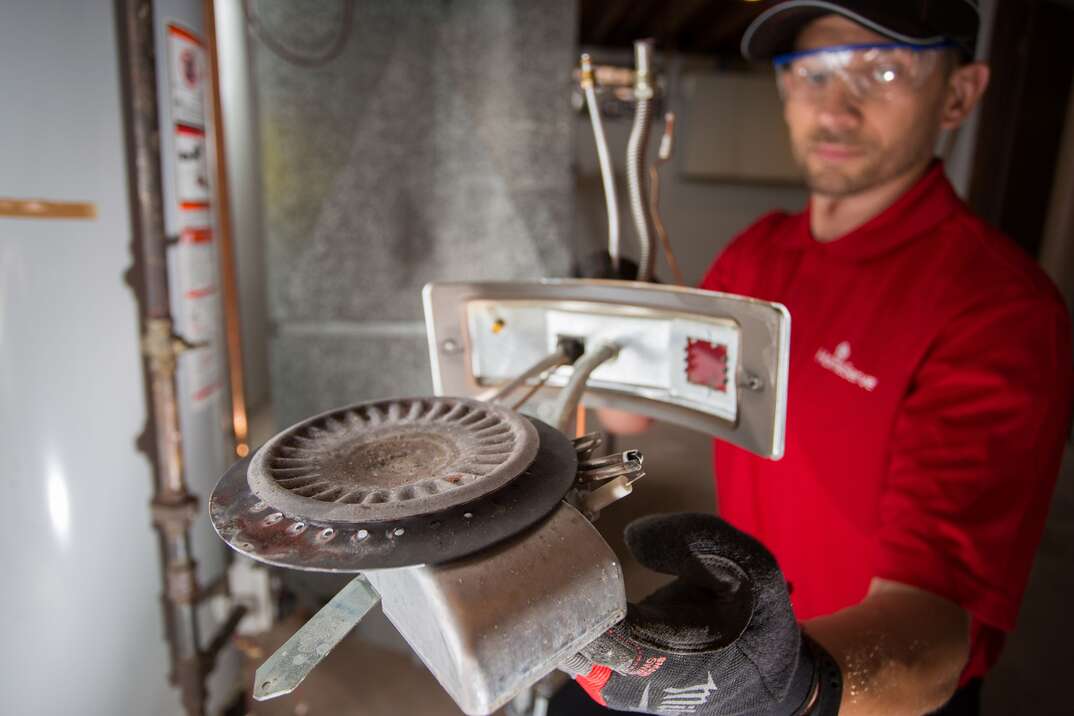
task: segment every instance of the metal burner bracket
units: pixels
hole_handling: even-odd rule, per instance
[[[464,713],[491,714],[626,616],[626,603],[622,572],[618,559],[590,522],[573,508],[563,502],[553,514],[530,531],[470,557],[443,564],[365,572],[366,576],[381,595],[384,612]]]
[[[596,369],[587,383],[584,404],[627,410],[708,433],[769,459],[779,459],[783,455],[790,341],[790,315],[784,306],[739,296],[687,288],[621,281],[553,279],[533,282],[431,283],[423,291],[434,385],[437,395],[476,396],[515,377],[520,366],[532,365],[553,351],[561,337],[578,338],[588,345],[603,341],[618,348],[616,357]],[[567,384],[574,368],[568,365],[556,368],[536,396],[549,401]]]

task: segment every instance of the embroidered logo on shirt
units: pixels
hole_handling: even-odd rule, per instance
[[[834,352],[830,352],[824,349],[819,349],[814,358],[821,366],[837,375],[841,378],[871,393],[878,386],[878,379],[874,376],[866,374],[853,365],[850,361],[851,348],[848,342],[843,341],[836,347]]]

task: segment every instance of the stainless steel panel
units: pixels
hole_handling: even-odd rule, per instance
[[[709,433],[765,457],[778,460],[783,454],[791,316],[783,305],[709,291],[622,281],[551,279],[538,282],[435,283],[425,286],[424,301],[435,390],[438,394],[474,396],[549,352],[560,334],[613,342],[621,349],[617,358],[595,371],[583,401],[588,405],[628,410]],[[685,378],[686,343],[691,339],[710,340],[726,347],[729,379],[726,390],[716,391],[693,384]],[[551,377],[541,397],[550,398],[569,377],[572,369],[564,366]]]

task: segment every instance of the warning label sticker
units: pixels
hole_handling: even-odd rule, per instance
[[[173,121],[203,127],[205,119],[204,90],[207,67],[203,43],[193,32],[176,24],[168,24],[168,47]]]

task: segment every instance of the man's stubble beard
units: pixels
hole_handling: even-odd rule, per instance
[[[805,184],[812,193],[836,199],[842,199],[876,187],[908,170],[917,163],[916,152],[897,152],[897,157],[892,157],[880,148],[873,145],[854,141],[842,136],[834,136],[827,132],[816,132],[805,145],[805,150],[795,148],[795,158],[805,179]],[[842,145],[860,150],[861,154],[854,166],[845,168],[832,164],[815,168],[810,163],[809,151],[812,146],[822,142]]]
[[[869,190],[902,175],[932,157],[932,148],[935,144],[935,140],[921,134],[911,136],[897,147],[886,150],[852,135],[839,134],[825,130],[815,130],[803,144],[794,143],[793,152],[796,162],[803,173],[808,188],[813,194],[835,198],[846,198]],[[852,170],[845,170],[835,166],[829,166],[819,169],[811,169],[809,162],[809,149],[817,143],[834,143],[861,150],[864,161]]]
[[[831,166],[814,170],[804,158],[797,161],[803,172],[807,186],[811,193],[834,198],[842,198],[855,195],[883,182],[886,175],[878,161],[868,162],[856,171],[850,172]]]

